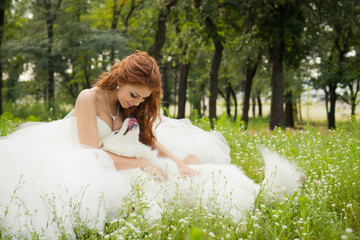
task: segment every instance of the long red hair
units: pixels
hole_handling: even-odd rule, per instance
[[[150,56],[145,52],[139,51],[138,50],[121,61],[113,65],[110,72],[106,72],[101,74],[93,85],[105,89],[112,90],[119,86],[126,84],[129,84],[148,87],[152,94],[136,107],[136,106],[123,110],[124,119],[130,116],[130,115],[136,118],[140,126],[139,140],[143,143],[150,146],[154,144],[156,141],[153,131],[154,122],[160,117],[160,98],[162,91],[161,84],[161,76],[159,68],[155,59]]]

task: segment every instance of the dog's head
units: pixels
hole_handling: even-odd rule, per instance
[[[132,117],[129,117],[125,119],[121,128],[116,134],[120,134],[123,137],[130,139],[134,139],[138,140],[140,129],[139,125],[136,119]]]
[[[124,121],[122,126],[119,131],[114,132],[103,139],[102,144],[103,149],[111,152],[120,156],[133,157],[137,157],[138,152],[139,138],[139,134],[140,128],[138,123],[135,118],[129,117]]]

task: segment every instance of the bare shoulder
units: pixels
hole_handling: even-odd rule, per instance
[[[75,108],[76,115],[78,115],[79,112],[88,111],[95,111],[96,113],[96,102],[97,98],[96,89],[92,88],[90,89],[86,89],[81,91],[78,96],[76,101]]]
[[[95,89],[86,89],[82,90],[79,94],[77,98],[77,102],[80,101],[78,102],[89,101],[95,101],[96,99],[96,94]]]

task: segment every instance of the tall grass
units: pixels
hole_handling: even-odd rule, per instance
[[[63,104],[61,105],[57,104],[54,108],[49,108],[42,103],[37,101],[28,101],[21,103],[12,103],[6,102],[3,107],[5,112],[11,112],[15,117],[32,121],[48,121],[60,119],[64,117],[69,111],[69,108]]]
[[[8,112],[4,112],[0,117],[0,137],[5,136],[10,133],[14,131],[16,128],[21,122],[22,121],[18,118],[14,117],[12,113]]]
[[[355,122],[341,123],[336,131],[320,130],[308,124],[306,130],[281,130],[269,131],[265,130],[250,134],[249,131],[244,131],[239,122],[234,123],[223,117],[216,123],[216,127],[226,138],[231,148],[232,163],[242,167],[248,176],[260,182],[263,177],[262,172],[263,164],[257,149],[258,145],[264,145],[280,153],[299,166],[306,175],[306,181],[300,194],[282,203],[267,205],[261,197],[257,199],[257,203],[254,207],[256,212],[250,212],[247,227],[248,231],[251,235],[242,234],[236,237],[265,239],[288,238],[311,239],[329,238],[334,239],[359,238],[360,220],[360,173],[359,169],[360,163],[360,124]],[[208,128],[207,121],[199,121],[195,122],[201,127]]]
[[[177,203],[167,206],[161,219],[150,223],[144,218],[141,204],[130,208],[121,208],[117,219],[107,223],[102,231],[87,230],[78,234],[78,238],[95,239],[360,239],[360,221],[360,123],[354,122],[339,124],[336,131],[323,130],[309,124],[302,130],[281,130],[269,131],[260,127],[262,123],[257,125],[261,130],[253,131],[249,123],[250,130],[245,130],[239,119],[235,122],[222,115],[215,123],[215,129],[221,132],[225,137],[231,149],[232,163],[242,167],[247,175],[258,183],[262,182],[264,165],[257,148],[262,145],[278,152],[300,167],[306,176],[306,180],[300,192],[286,198],[281,202],[266,201],[264,196],[259,195],[253,207],[242,221],[233,221],[230,216],[225,216],[201,207],[188,208]],[[210,130],[210,124],[208,119],[193,120],[194,124],[206,130]],[[5,118],[1,117],[1,125]]]

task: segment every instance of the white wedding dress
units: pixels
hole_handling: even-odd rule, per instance
[[[105,221],[115,217],[124,200],[131,192],[136,178],[143,178],[144,173],[139,169],[117,171],[114,167],[112,160],[104,151],[83,146],[78,143],[76,124],[76,117],[68,117],[63,119],[47,123],[32,124],[22,127],[10,135],[0,138],[0,225],[2,232],[14,236],[18,235],[28,237],[34,232],[42,236],[53,238],[61,233],[68,233],[73,235],[73,226],[84,224],[91,228],[102,229]],[[209,169],[216,169],[215,164],[230,165],[230,150],[224,137],[219,132],[206,132],[194,126],[187,120],[177,120],[164,118],[156,131],[157,138],[177,156],[183,158],[190,153],[196,155],[204,162],[209,164]],[[160,183],[156,180],[144,182],[151,187],[144,187],[145,195],[149,197],[157,195],[154,191],[161,191],[168,196],[175,196],[171,189],[165,189],[167,183]],[[97,125],[100,142],[112,132],[111,128],[98,116]],[[153,211],[159,215],[161,206],[153,204]],[[213,170],[210,170],[197,177],[201,178]],[[206,177],[211,179],[211,173]]]
[[[111,158],[102,150],[81,146],[78,141],[76,122],[76,117],[71,116],[64,119],[47,123],[29,124],[9,135],[0,139],[0,229],[3,237],[7,234],[11,236],[30,237],[35,233],[39,236],[46,236],[53,240],[60,234],[67,234],[75,239],[76,227],[84,226],[101,230],[105,222],[117,217],[122,210],[137,201],[145,203],[144,217],[151,221],[160,218],[164,209],[171,206],[196,207],[200,204],[210,210],[239,220],[243,215],[243,211],[250,209],[261,186],[246,176],[240,168],[230,164],[230,149],[224,137],[217,131],[206,132],[192,125],[188,119],[177,120],[164,117],[156,130],[157,139],[182,160],[189,154],[193,154],[206,164],[190,166],[201,173],[193,178],[180,178],[176,165],[173,161],[158,158],[155,153],[155,164],[168,174],[168,180],[164,182],[157,181],[154,177],[138,168],[127,170],[116,170]],[[297,189],[298,171],[284,159],[272,152],[264,151],[263,155],[265,162],[265,182],[269,181],[273,184],[267,188],[275,193],[280,192],[276,188],[286,188],[289,193]],[[99,146],[105,147],[104,143],[117,144],[110,139],[117,136],[102,119],[97,116],[97,125],[99,136]],[[119,150],[130,151],[137,140],[138,131],[131,140],[119,143]]]

